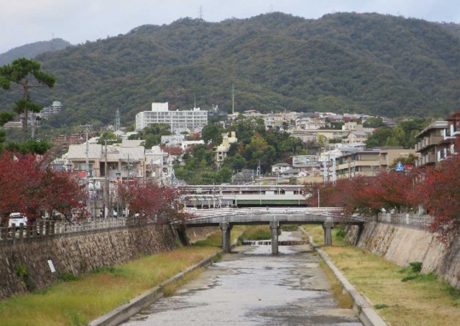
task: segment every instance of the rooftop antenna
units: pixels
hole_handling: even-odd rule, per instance
[[[116,112],[115,125],[115,129],[116,131],[120,130],[121,124],[120,112],[118,108]]]
[[[232,115],[236,114],[235,113],[235,94],[234,85],[232,82]]]
[[[194,108],[198,107],[196,105],[196,96],[194,92]]]
[[[201,5],[199,8],[199,19],[202,20],[203,18],[203,8]]]

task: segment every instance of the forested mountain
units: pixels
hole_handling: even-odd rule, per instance
[[[460,38],[460,24],[452,23],[440,23],[439,25],[446,30],[455,36],[459,38]]]
[[[0,65],[10,64],[15,59],[23,57],[31,59],[43,53],[51,51],[55,51],[63,49],[71,45],[70,43],[62,39],[58,38],[55,38],[49,41],[41,41],[28,44],[14,48],[4,53],[0,54]]]
[[[38,99],[45,104],[54,99],[62,101],[66,108],[54,123],[80,123],[96,120],[104,122],[113,121],[116,109],[120,109],[124,120],[132,120],[137,112],[149,109],[151,101],[169,101],[173,107],[191,108],[195,94],[199,107],[209,108],[211,104],[218,104],[221,108],[229,109],[231,100],[231,83],[236,85],[236,110],[256,109],[265,112],[279,110],[357,112],[395,116],[444,115],[460,107],[460,39],[440,24],[421,20],[375,14],[342,13],[326,15],[319,19],[310,20],[279,13],[272,13],[245,19],[231,19],[216,23],[186,18],[164,26],[147,25],[138,27],[127,34],[87,43],[39,56],[45,70],[55,74],[58,82],[52,92],[47,91]],[[0,105],[4,108],[16,98],[11,91],[0,93],[2,99]]]

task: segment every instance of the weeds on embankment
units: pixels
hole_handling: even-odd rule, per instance
[[[5,326],[42,325],[46,326],[65,325],[85,325],[90,321],[152,288],[196,263],[218,252],[220,248],[214,247],[187,247],[155,255],[143,257],[121,265],[100,268],[94,272],[86,274],[78,278],[64,273],[59,282],[47,289],[23,295],[19,295],[0,301],[0,325]],[[168,287],[164,289],[165,294],[172,294],[181,282]],[[199,272],[185,277],[184,282],[189,280]]]
[[[184,247],[168,252],[143,257],[121,265],[99,268],[90,273],[78,277],[68,273],[61,274],[58,282],[49,288],[22,295],[18,295],[0,301],[0,326],[22,326],[26,325],[45,326],[71,325],[75,326],[86,325],[92,320],[114,309],[202,260],[215,254],[220,251],[221,241],[221,232],[215,232],[206,239],[198,242],[190,247]],[[172,295],[178,288],[198,275],[203,269],[199,268],[178,281],[166,286],[163,290],[164,296]],[[252,227],[233,227],[231,237],[234,244],[244,231]],[[20,269],[19,273],[25,274]]]
[[[346,244],[344,238],[338,237],[335,230],[333,246],[322,248],[331,258],[337,266],[360,292],[370,299],[379,314],[392,325],[421,325],[434,326],[443,325],[450,326],[457,325],[460,318],[460,290],[455,289],[432,273],[428,274],[421,273],[421,265],[415,262],[404,268],[387,261],[383,258],[356,247],[351,246]],[[323,229],[319,226],[306,226],[305,228],[317,244],[323,244]]]

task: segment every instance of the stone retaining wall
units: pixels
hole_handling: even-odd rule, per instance
[[[122,263],[143,255],[149,255],[164,251],[173,250],[176,246],[176,237],[169,225],[145,225],[110,229],[91,232],[58,235],[41,238],[33,238],[4,242],[0,243],[0,299],[14,294],[36,289],[43,289],[59,278],[71,274],[76,276],[100,268]],[[51,272],[48,260],[51,260],[56,270],[55,274]]]
[[[220,232],[220,228],[211,226],[212,227],[203,227],[187,228],[186,230],[186,234],[188,239],[192,244],[198,241],[206,239],[207,237],[216,232]]]
[[[374,253],[384,257],[384,258],[401,266],[406,266],[411,262],[417,261],[423,263],[422,272],[425,273],[434,272],[444,278],[454,287],[460,288],[460,239],[457,239],[451,246],[447,248],[437,240],[434,234],[422,229],[417,229],[405,226],[382,223],[368,222],[365,226],[358,243],[358,247],[364,248]],[[348,237],[351,243],[355,243],[357,232],[357,227],[349,227]]]

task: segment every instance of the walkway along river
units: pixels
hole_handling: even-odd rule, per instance
[[[271,256],[271,246],[262,245],[236,248],[232,254],[225,255],[221,261],[212,265],[195,279],[178,290],[174,296],[163,298],[129,320],[124,325],[134,326],[159,325],[348,325],[361,325],[352,310],[338,308],[328,288],[327,280],[319,265],[319,259],[308,245],[290,246],[281,246],[279,256]],[[300,239],[298,232],[283,232],[280,236],[280,240]]]

